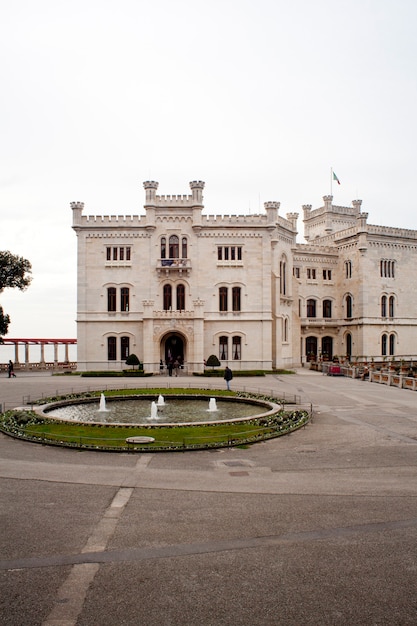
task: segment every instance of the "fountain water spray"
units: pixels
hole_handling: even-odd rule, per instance
[[[106,408],[106,401],[105,397],[103,393],[101,393],[100,400],[99,408],[98,411],[101,412],[109,412],[109,409]]]
[[[208,411],[210,412],[214,412],[219,410],[217,408],[216,399],[214,398],[210,398],[209,403],[209,407]]]
[[[163,396],[161,395],[159,395],[157,405],[157,407],[160,407],[165,406],[165,401]]]
[[[154,420],[158,419],[158,415],[156,402],[154,401],[152,401],[151,406],[151,414],[150,419]]]

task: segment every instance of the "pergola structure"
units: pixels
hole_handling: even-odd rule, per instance
[[[4,337],[0,339],[0,343],[4,345],[14,345],[15,349],[15,359],[14,357],[15,364],[20,365],[19,356],[19,346],[24,346],[25,350],[25,364],[29,364],[29,345],[40,345],[40,364],[41,366],[45,364],[45,356],[44,351],[45,345],[54,345],[54,364],[58,363],[58,345],[65,345],[65,355],[64,362],[69,362],[69,358],[68,345],[77,345],[77,339],[71,339],[61,338],[57,339],[51,338],[14,338]]]

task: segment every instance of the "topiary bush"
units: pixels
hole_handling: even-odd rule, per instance
[[[218,367],[220,366],[220,362],[217,356],[213,354],[208,357],[206,364],[208,367],[212,367],[214,371],[214,367]]]

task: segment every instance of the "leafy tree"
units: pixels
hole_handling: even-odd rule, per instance
[[[0,294],[7,288],[17,288],[22,291],[28,287],[32,280],[31,273],[31,263],[22,257],[15,255],[8,251],[0,251]],[[10,319],[9,315],[5,314],[2,307],[0,305],[0,336],[7,334]]]
[[[210,367],[214,370],[214,367],[216,367],[220,366],[220,362],[216,355],[210,355],[208,359],[207,360],[206,365]]]
[[[134,354],[130,354],[127,358],[126,360],[126,364],[135,367],[133,366],[138,366],[138,370],[139,369],[140,363],[140,361],[138,357]]]

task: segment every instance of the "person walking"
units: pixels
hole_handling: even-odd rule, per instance
[[[8,368],[8,376],[9,378],[13,377],[17,377],[16,376],[14,372],[14,366],[12,361],[10,360],[9,359]]]
[[[228,390],[230,391],[230,382],[233,378],[233,375],[231,370],[227,365],[225,369],[224,380],[226,381],[227,389]]]

